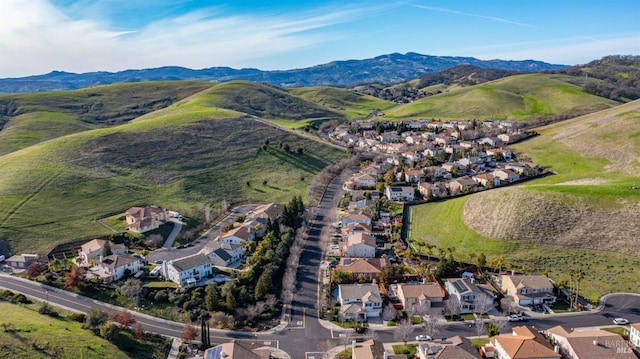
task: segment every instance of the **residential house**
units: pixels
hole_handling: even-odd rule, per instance
[[[431,147],[427,147],[423,152],[425,156],[430,157],[435,157],[444,152],[444,151],[441,147],[437,146],[433,146]]]
[[[406,170],[404,173],[405,177],[405,181],[411,183],[418,183],[423,179],[424,175],[424,171],[421,169],[409,169],[411,170]]]
[[[440,198],[448,196],[448,191],[446,187],[442,184],[436,184],[430,183],[423,182],[419,183],[417,188],[424,197]]]
[[[272,347],[266,346],[255,348],[247,343],[233,340],[228,343],[224,343],[208,349],[204,353],[204,359],[267,359],[274,358],[271,354]]]
[[[338,286],[338,299],[341,305],[340,313],[343,320],[354,320],[356,321],[365,320],[370,317],[379,317],[382,310],[382,297],[379,288],[377,284],[342,284]]]
[[[505,143],[508,144],[508,143],[512,143],[518,141],[521,137],[522,136],[518,133],[502,133],[504,134],[499,134],[497,137]]]
[[[353,280],[364,280],[370,282],[373,280],[379,281],[380,277],[381,269],[387,265],[386,259],[382,258],[341,258],[339,263],[335,268],[336,271],[341,271],[350,274]]]
[[[126,277],[128,275],[133,275],[137,273],[142,269],[144,264],[140,258],[128,255],[117,254],[113,254],[105,257],[100,256],[94,267],[99,271],[96,272],[100,273],[100,277],[107,282],[116,281]]]
[[[359,200],[354,200],[350,201],[348,205],[348,209],[352,211],[367,211],[375,205],[375,201],[376,200],[363,198]]]
[[[415,188],[407,186],[387,186],[385,189],[385,194],[389,200],[394,201],[413,201],[415,198]]]
[[[492,149],[488,149],[485,151],[487,155],[496,157],[508,160],[512,159],[512,154],[511,150],[504,148],[490,148]]]
[[[258,207],[247,216],[252,219],[258,218],[262,218],[269,219],[272,221],[276,219],[281,218],[280,217],[284,211],[284,206],[280,204],[276,203],[268,203]]]
[[[211,246],[204,247],[201,252],[209,257],[212,263],[217,266],[228,267],[243,260],[245,257],[245,251],[243,245],[228,242],[216,241]]]
[[[195,285],[200,280],[212,275],[212,263],[208,256],[200,253],[194,255],[171,261],[164,261],[162,273],[165,279],[172,281],[182,286]]]
[[[351,223],[346,226],[342,227],[341,231],[341,235],[343,238],[347,238],[353,235],[358,233],[362,233],[371,235],[373,230],[373,226],[371,225],[364,224],[358,223]]]
[[[255,239],[255,235],[251,228],[245,225],[238,227],[231,230],[222,235],[220,238],[221,241],[224,242],[236,244],[242,244],[243,241],[251,241]]]
[[[408,151],[402,153],[403,161],[406,164],[410,165],[414,162],[418,162],[422,160],[423,156],[422,153],[415,151]]]
[[[360,223],[368,225],[371,225],[372,217],[368,215],[362,213],[356,212],[352,213],[350,213],[345,216],[341,219],[342,226],[345,227],[351,223]]]
[[[452,192],[459,193],[467,193],[475,191],[477,188],[477,183],[470,177],[465,176],[452,180],[448,182],[449,188]]]
[[[156,229],[168,219],[167,213],[164,209],[155,207],[132,207],[126,211],[125,216],[128,230],[138,233],[142,233]]]
[[[494,147],[501,145],[504,142],[497,137],[484,137],[478,141],[478,143],[489,146]]]
[[[380,134],[378,139],[382,142],[385,143],[393,143],[397,142],[398,137],[397,132],[393,131],[385,131]]]
[[[382,171],[382,169],[377,165],[370,165],[360,170],[359,172],[363,174],[368,174],[368,175],[377,177]]]
[[[512,296],[517,304],[524,306],[534,304],[540,304],[545,303],[550,304],[555,302],[556,297],[553,293],[553,289],[554,287],[550,280],[544,275],[501,275],[501,289],[508,295]]]
[[[371,187],[375,187],[377,182],[377,177],[369,174],[358,174],[353,177],[352,182],[353,185],[359,187],[364,187],[366,188]]]
[[[640,323],[630,324],[629,341],[640,353]]]
[[[501,181],[510,183],[516,181],[520,179],[520,176],[516,173],[509,169],[497,169],[492,172],[492,173],[495,177],[499,178]]]
[[[405,309],[410,310],[415,305],[425,308],[430,308],[433,303],[438,303],[442,302],[445,296],[445,292],[439,284],[434,282],[429,282],[422,284],[397,284],[397,295]]]
[[[477,183],[485,187],[490,187],[488,188],[496,187],[500,185],[500,178],[495,177],[492,173],[483,173],[472,176],[472,179]]]
[[[81,245],[81,247],[78,253],[82,263],[87,264],[91,261],[98,258],[103,255],[105,243],[109,240],[103,239],[93,239]],[[121,255],[129,253],[127,247],[123,244],[118,244],[108,241],[111,249],[111,254],[119,254]]]
[[[363,233],[357,233],[348,237],[347,241],[343,247],[343,256],[366,258],[371,258],[375,257],[376,253],[376,241],[374,236],[369,234]]]
[[[460,305],[460,313],[475,313],[476,298],[480,298],[485,292],[476,285],[473,278],[468,279],[458,278],[448,278],[445,283],[445,288],[449,295],[457,298]],[[487,304],[489,305],[493,303],[493,296],[487,295]]]
[[[417,349],[417,357],[421,359],[476,359],[477,357],[466,351],[458,346],[452,345],[444,345],[432,343],[425,343],[419,345]]]
[[[505,169],[507,169],[511,170],[521,176],[530,176],[535,175],[535,170],[529,166],[525,164],[517,162],[510,162],[505,165]]]
[[[513,327],[513,332],[510,334],[503,334],[491,337],[488,345],[491,349],[484,352],[493,351],[496,359],[559,359],[563,358],[560,354],[555,352],[553,348],[541,334],[536,330],[532,328],[524,326]]]
[[[372,359],[387,358],[384,347],[382,342],[373,339],[369,339],[369,340],[359,343],[353,340],[351,349],[352,357],[354,359]]]
[[[19,255],[14,255],[10,257],[5,260],[5,264],[13,268],[20,269],[26,269],[39,259],[38,254],[23,254]]]
[[[567,359],[637,359],[627,341],[623,339],[621,335],[599,329],[587,329],[581,330],[569,329],[562,326],[557,326],[546,330],[547,336],[558,346],[560,353]]]

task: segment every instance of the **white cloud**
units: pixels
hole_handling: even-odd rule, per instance
[[[48,72],[52,70],[83,72],[104,70],[109,71],[170,65],[177,65],[195,68],[218,66],[231,66],[256,58],[270,56],[307,47],[320,42],[326,42],[346,35],[327,33],[327,27],[367,15],[378,10],[369,6],[367,10],[352,8],[333,10],[317,8],[315,13],[303,13],[275,16],[221,16],[214,8],[189,13],[179,17],[162,19],[135,31],[113,31],[105,28],[102,21],[73,20],[44,0],[37,0],[26,2],[15,0],[1,0],[0,5],[0,61],[0,77],[29,75]]]
[[[496,22],[514,25],[525,27],[533,27],[533,25],[528,24],[514,21],[498,17],[482,15],[480,14],[468,13],[460,11],[444,8],[431,6],[419,5],[411,5],[424,10],[455,14],[457,15],[461,15],[469,17],[474,17],[488,20]]]

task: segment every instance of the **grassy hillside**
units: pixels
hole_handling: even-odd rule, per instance
[[[342,117],[341,113],[329,109],[320,105],[292,95],[285,90],[267,85],[243,81],[235,81],[215,86],[209,93],[211,95],[209,105],[234,110],[267,119],[283,119],[296,121],[305,119],[335,117]]]
[[[288,91],[292,94],[314,103],[316,103],[335,110],[345,114],[348,119],[362,119],[369,115],[374,109],[385,110],[395,105],[393,102],[383,100],[372,96],[360,94],[356,92],[348,90],[330,87],[310,87],[306,88],[289,89]]]
[[[640,188],[640,100],[617,107],[541,128],[539,136],[514,146],[516,153],[523,153],[542,166],[549,168],[558,174],[517,186],[488,191],[451,201],[415,207],[414,218],[422,218],[412,223],[412,238],[445,247],[454,246],[462,257],[469,253],[483,251],[490,257],[504,255],[513,267],[552,273],[559,280],[568,278],[566,271],[568,267],[583,270],[588,274],[584,284],[591,299],[610,291],[638,291],[637,279],[640,274],[640,257],[634,254],[640,243],[640,191],[631,188]]]
[[[564,75],[538,74],[526,74],[508,77],[478,85],[455,89],[433,96],[428,97],[387,110],[386,115],[393,118],[435,118],[444,119],[475,118],[479,119],[494,118],[517,120],[530,119],[536,117],[559,116],[572,116],[597,111],[617,105],[616,102],[585,93],[581,88],[570,83],[571,77]]]
[[[153,343],[144,344],[128,336],[126,341],[122,340],[122,344],[128,344],[129,353],[110,342],[81,327],[81,323],[69,320],[62,317],[54,318],[37,312],[38,304],[34,304],[27,307],[0,301],[0,322],[11,329],[0,331],[0,357],[8,359],[17,358],[116,358],[151,358],[156,350],[162,355],[162,347],[154,348]]]
[[[144,114],[166,107],[182,99],[212,86],[210,83],[180,82],[132,83],[97,87],[75,91],[25,94],[0,94],[0,155],[14,151],[34,144],[64,135],[95,128],[118,125],[129,121]]]
[[[61,137],[0,156],[0,237],[8,240],[14,252],[24,251],[45,253],[56,244],[76,238],[106,233],[104,228],[91,220],[105,213],[123,210],[134,205],[156,204],[177,209],[188,215],[201,215],[205,205],[217,205],[223,200],[287,201],[294,195],[304,195],[314,176],[327,164],[340,160],[345,155],[341,150],[279,128],[239,112],[216,108],[220,93],[217,86],[168,107],[146,115],[123,125],[86,131]],[[270,145],[266,150],[260,148],[268,138]],[[298,147],[303,149],[303,155],[296,154]],[[290,152],[283,150],[286,143],[290,148]]]

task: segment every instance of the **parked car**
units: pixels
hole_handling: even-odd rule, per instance
[[[416,336],[416,341],[431,341],[432,339],[432,337],[422,334],[424,335],[420,335]]]
[[[520,315],[516,314],[513,314],[508,316],[508,321],[513,322],[519,321],[523,321],[524,319],[524,317]]]
[[[627,319],[623,318],[615,318],[614,320],[613,318],[613,323],[617,325],[625,325],[629,324],[629,321]]]
[[[366,333],[367,329],[366,327],[356,327],[355,330],[355,332],[359,334],[363,334]]]

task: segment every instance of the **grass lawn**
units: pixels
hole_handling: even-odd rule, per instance
[[[417,352],[417,345],[415,344],[409,344],[405,345],[393,345],[392,347],[394,351],[395,354],[406,354],[408,359],[409,358],[414,358]]]
[[[551,308],[552,309],[554,313],[564,313],[572,311],[570,305],[570,304],[563,300],[557,300],[553,305]]]
[[[607,327],[605,328],[601,328],[602,330],[617,334],[623,337],[624,338],[628,338],[629,336],[629,330],[623,327]]]
[[[49,357],[72,358],[143,358],[149,355],[127,353],[121,350],[117,346],[87,330],[81,328],[81,323],[68,320],[63,317],[55,318],[45,315],[39,314],[36,309],[29,308],[0,301],[0,322],[13,329],[0,331],[0,357],[9,359],[14,358],[38,358]]]
[[[483,347],[484,345],[489,343],[489,338],[472,338],[474,339],[470,339],[471,343],[477,348]]]

